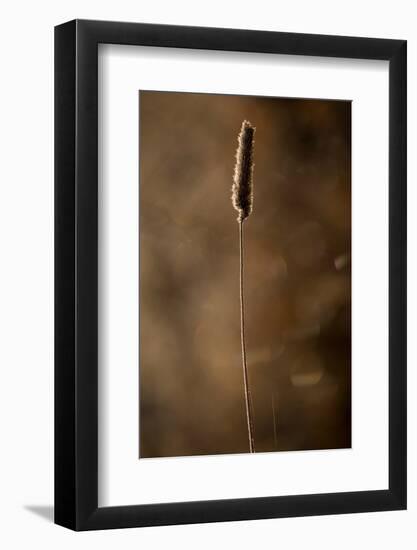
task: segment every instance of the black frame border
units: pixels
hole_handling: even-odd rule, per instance
[[[405,509],[407,488],[406,397],[406,186],[407,43],[403,40],[363,38],[227,29],[79,20],[74,20],[55,27],[55,523],[77,531],[86,530],[318,515]],[[199,49],[380,60],[389,61],[389,488],[385,490],[254,498],[111,507],[98,507],[98,451],[97,444],[98,422],[97,280],[98,270],[98,134],[98,43]]]

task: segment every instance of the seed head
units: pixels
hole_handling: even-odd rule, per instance
[[[249,216],[252,210],[253,196],[253,171],[254,165],[253,161],[254,139],[255,127],[248,121],[244,119],[238,138],[238,146],[236,154],[236,160],[232,190],[232,202],[234,207],[238,212],[237,222],[241,223]]]

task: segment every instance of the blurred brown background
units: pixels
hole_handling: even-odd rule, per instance
[[[140,457],[150,457],[248,452],[240,343],[238,223],[230,198],[238,131],[244,118],[256,126],[253,212],[245,223],[245,267],[246,343],[254,412],[255,447],[257,452],[350,447],[351,441],[351,333],[350,329],[351,287],[350,262],[351,230],[350,140],[351,102],[163,92],[140,92]]]

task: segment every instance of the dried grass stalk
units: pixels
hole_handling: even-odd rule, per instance
[[[253,170],[254,166],[253,161],[254,135],[255,129],[249,121],[243,121],[240,133],[238,137],[238,148],[236,154],[236,162],[234,176],[234,182],[232,188],[232,202],[234,207],[238,212],[240,263],[240,310],[241,332],[242,365],[243,369],[244,391],[249,443],[249,452],[255,453],[253,422],[253,411],[248,372],[246,356],[245,327],[244,288],[244,241],[243,222],[249,216],[252,211],[253,199]]]

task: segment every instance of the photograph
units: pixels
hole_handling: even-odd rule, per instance
[[[225,454],[344,449],[351,447],[351,103],[345,100],[213,94],[139,89],[139,177],[139,432],[138,437],[139,459]]]

